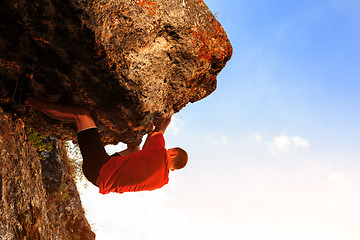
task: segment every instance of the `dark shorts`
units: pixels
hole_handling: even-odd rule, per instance
[[[111,157],[106,153],[104,148],[101,142],[99,134],[97,128],[90,128],[81,131],[77,133],[78,141],[83,160],[83,172],[85,176],[90,182],[96,186],[98,186],[96,183],[101,168]]]

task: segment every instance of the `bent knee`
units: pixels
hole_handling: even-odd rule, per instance
[[[80,116],[78,117],[85,116],[91,117],[90,113],[87,109],[80,107],[79,106],[76,110],[77,114],[76,115]]]
[[[88,128],[96,127],[96,126],[88,110],[86,109],[81,108],[77,114],[76,113],[75,121],[77,125],[77,128],[78,132]]]

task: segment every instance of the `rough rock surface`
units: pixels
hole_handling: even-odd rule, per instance
[[[75,139],[73,126],[49,118],[35,111],[10,104],[10,98],[16,80],[22,71],[29,67],[35,70],[35,79],[32,84],[36,96],[60,103],[83,106],[90,110],[101,133],[104,143],[116,143],[120,141],[128,143],[138,143],[152,123],[160,117],[167,117],[183,108],[187,103],[197,101],[207,96],[216,89],[216,77],[231,57],[232,48],[224,30],[202,0],[39,0],[35,1],[19,0],[2,0],[0,8],[0,103],[6,112],[11,112],[24,119],[26,124],[48,136],[53,136],[59,139]]]
[[[80,240],[95,239],[95,235],[91,230],[85,216],[75,184],[69,172],[63,145],[52,138],[51,142],[53,149],[43,158],[41,163],[35,148],[34,148],[25,134],[23,121],[20,119],[15,119],[9,114],[3,112],[0,107],[0,239],[5,240],[34,240],[41,239],[45,240],[52,239],[56,240],[69,239]]]

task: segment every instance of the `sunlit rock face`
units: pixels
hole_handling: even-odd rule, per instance
[[[3,112],[2,108],[0,108],[0,240],[19,240],[28,239],[61,240],[65,239],[82,240],[94,240],[95,236],[90,227],[86,219],[80,200],[73,177],[70,171],[69,163],[66,158],[63,144],[54,139],[48,139],[50,148],[45,155],[39,158],[37,151],[25,133],[24,122],[20,119],[14,118],[11,114]]]
[[[23,0],[1,0],[0,15],[0,86],[1,95],[0,104],[8,111],[23,119],[26,124],[48,136],[52,136],[61,139],[75,139],[75,133],[73,124],[59,122],[33,110],[11,104],[10,97],[16,80],[23,70],[31,67],[35,72],[32,86],[36,96],[63,104],[78,105],[89,109],[99,129],[104,143],[116,143],[120,141],[128,143],[139,143],[142,137],[154,122],[160,117],[167,117],[183,108],[187,103],[197,101],[207,96],[216,89],[216,78],[232,55],[232,48],[224,30],[202,0],[70,0],[66,1],[52,0],[27,1]]]

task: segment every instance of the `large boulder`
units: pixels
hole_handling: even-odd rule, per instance
[[[46,135],[62,139],[75,139],[75,133],[73,124],[60,122],[34,110],[12,104],[10,100],[16,80],[25,69],[32,68],[35,72],[32,84],[34,95],[50,101],[66,104],[86,107],[92,114],[99,129],[104,143],[116,143],[120,141],[128,143],[139,143],[146,132],[158,118],[167,117],[183,108],[187,103],[197,101],[207,96],[216,89],[216,78],[232,55],[232,48],[224,30],[202,0],[69,0],[65,1],[53,0],[3,0],[0,7],[0,95],[0,103],[6,112],[10,112],[23,119],[27,125]]]

